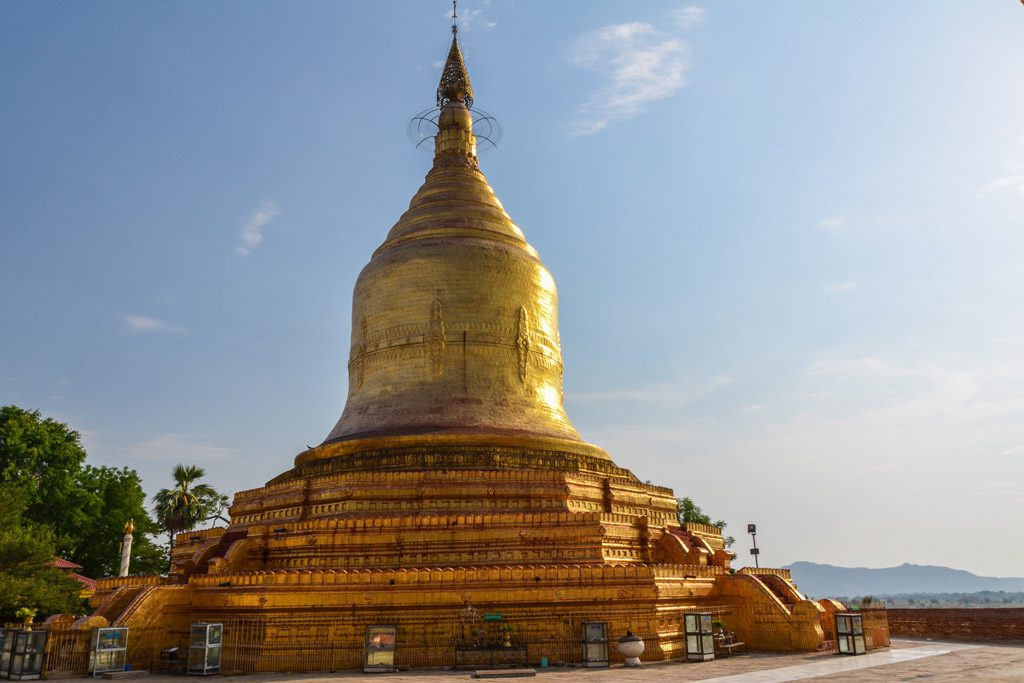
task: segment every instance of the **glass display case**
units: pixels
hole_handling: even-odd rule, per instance
[[[363,672],[395,672],[396,626],[390,625],[382,626],[366,626]]]
[[[850,655],[866,654],[867,650],[862,615],[858,613],[835,613],[836,622],[837,654]]]
[[[187,671],[188,675],[207,675],[219,673],[221,666],[223,623],[214,623],[200,622],[191,624]]]
[[[9,665],[7,678],[14,680],[34,680],[41,679],[48,635],[48,630],[13,630],[13,644],[10,653]]]
[[[0,679],[8,679],[10,663],[10,654],[13,649],[15,629],[6,629],[0,628]]]
[[[684,618],[684,630],[686,642],[687,660],[692,661],[706,661],[715,659],[714,637],[712,617],[711,613],[685,613]]]
[[[609,649],[607,633],[608,625],[604,622],[584,622],[582,626],[583,644],[583,662],[585,667],[596,668],[609,666]]]
[[[94,677],[98,677],[105,673],[123,671],[125,670],[128,635],[129,628],[125,627],[107,627],[93,629],[90,645],[88,670]]]

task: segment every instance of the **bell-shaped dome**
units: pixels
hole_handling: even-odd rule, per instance
[[[411,437],[437,442],[521,444],[606,458],[604,451],[583,442],[563,409],[562,362],[557,316],[557,294],[554,280],[503,207],[479,169],[470,106],[471,89],[458,43],[454,40],[438,91],[440,109],[433,164],[417,194],[357,279],[353,297],[348,397],[342,416],[321,447],[299,457],[300,462],[338,455],[340,444],[351,443],[344,451],[378,450],[399,442],[408,445]]]

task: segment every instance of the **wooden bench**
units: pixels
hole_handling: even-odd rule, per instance
[[[147,677],[150,673],[146,670],[136,670],[132,670],[108,672],[101,674],[101,678],[105,680],[116,680],[123,679]]]
[[[746,647],[745,642],[735,640],[735,636],[732,632],[720,634],[715,636],[715,642],[716,656],[729,657],[738,652],[746,652]]]
[[[455,668],[482,671],[497,669],[523,669],[528,667],[529,656],[527,647],[514,645],[510,647],[505,647],[500,646],[457,646],[455,653]]]
[[[532,668],[518,668],[516,669],[499,669],[477,670],[473,676],[478,679],[511,678],[528,677],[532,677],[536,676],[536,670]]]

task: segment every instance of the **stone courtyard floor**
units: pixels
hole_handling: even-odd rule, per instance
[[[776,654],[754,653],[702,663],[671,662],[653,663],[637,668],[584,669],[555,667],[538,670],[534,679],[493,679],[498,680],[531,680],[555,683],[582,681],[589,683],[700,681],[719,683],[780,683],[786,681],[911,681],[926,680],[930,683],[950,683],[962,681],[1024,682],[1024,646],[908,640],[893,640],[893,646],[856,657],[816,654]],[[475,680],[471,671],[417,671],[389,674],[364,674],[356,671],[325,674],[257,674],[245,676],[245,683],[326,683],[330,681],[375,680],[403,683],[440,683]]]

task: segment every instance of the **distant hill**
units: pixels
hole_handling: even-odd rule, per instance
[[[803,594],[818,597],[841,596],[850,597],[868,595],[876,596],[896,594],[927,593],[969,593],[983,591],[996,591],[1019,592],[1024,591],[1024,578],[999,578],[978,576],[967,571],[938,566],[917,565],[905,563],[897,567],[873,569],[869,568],[850,568],[810,562],[797,562],[785,567],[791,570],[793,579]]]

